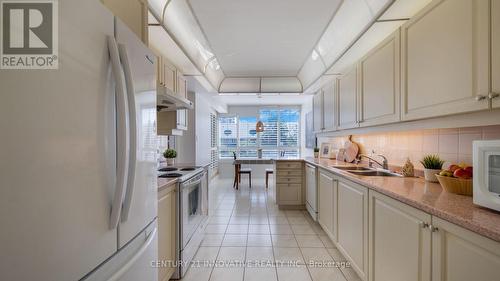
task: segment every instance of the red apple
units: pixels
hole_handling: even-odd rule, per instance
[[[460,169],[456,169],[453,174],[454,177],[465,179],[468,179],[472,177],[472,172],[464,169],[458,168]]]
[[[461,169],[460,166],[453,164],[449,166],[448,170],[452,171],[453,172],[458,169]]]
[[[464,169],[472,174],[473,172],[473,167],[472,166],[468,166],[465,168]]]

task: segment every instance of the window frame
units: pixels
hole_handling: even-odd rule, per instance
[[[267,150],[271,151],[276,150],[278,154],[282,151],[292,150],[297,151],[297,157],[300,157],[301,153],[301,140],[302,118],[302,110],[301,106],[296,106],[292,105],[288,106],[274,106],[253,106],[256,110],[254,114],[241,114],[235,113],[219,114],[217,123],[219,128],[219,140],[218,138],[219,151],[230,151],[234,150],[239,158],[241,151],[252,150],[258,151],[258,149]],[[285,109],[296,110],[298,114],[298,125],[297,146],[284,146],[280,145],[281,139],[281,114],[278,112],[277,131],[276,138],[277,142],[276,146],[262,146],[261,141],[261,135],[257,132],[257,146],[241,146],[240,141],[240,117],[247,118],[256,118],[257,121],[261,120],[260,111],[266,109],[273,109],[279,111]],[[220,118],[228,118],[236,118],[236,136],[237,142],[236,147],[221,145],[220,136]],[[233,157],[222,157],[219,152],[219,160],[231,159]]]

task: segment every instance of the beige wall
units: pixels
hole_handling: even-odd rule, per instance
[[[472,141],[477,140],[500,139],[500,125],[490,126],[444,129],[437,129],[419,130],[400,132],[389,132],[353,135],[351,139],[360,146],[360,153],[365,153],[369,154],[374,149],[376,153],[385,155],[388,159],[390,165],[401,166],[403,165],[407,157],[409,157],[417,169],[423,169],[419,161],[425,154],[437,154],[446,161],[445,167],[451,163],[465,162],[472,165]],[[337,147],[341,147],[347,137],[319,137],[317,143],[328,142],[333,144]]]

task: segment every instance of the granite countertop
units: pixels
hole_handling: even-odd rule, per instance
[[[347,179],[364,186],[421,210],[494,240],[500,243],[500,213],[495,211],[474,205],[472,201],[472,197],[449,193],[444,191],[439,183],[430,183],[421,178],[385,177],[374,177],[354,175],[343,170],[332,168],[333,165],[347,165],[352,166],[354,164],[327,159],[306,158],[302,159],[306,162],[335,173]]]

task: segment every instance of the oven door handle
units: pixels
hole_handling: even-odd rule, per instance
[[[193,186],[195,186],[202,183],[202,178],[199,179],[191,182],[183,183],[181,183],[181,189],[183,190],[185,188],[189,188]]]
[[[191,180],[187,182],[183,183],[181,183],[181,189],[187,188],[192,186],[197,185],[202,183],[204,176],[205,178],[205,173],[203,173],[199,176],[196,177],[199,177],[195,180],[191,181]]]

